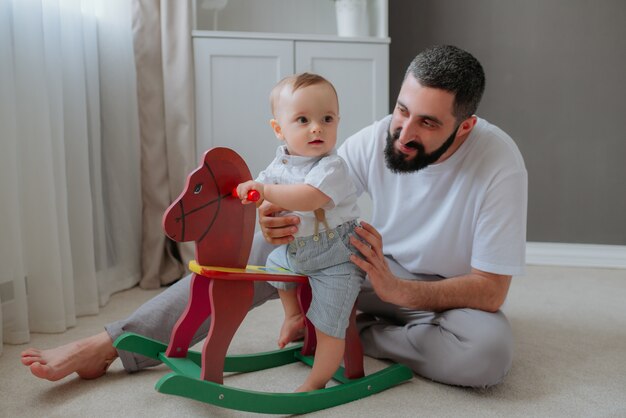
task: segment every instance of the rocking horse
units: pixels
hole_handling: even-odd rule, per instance
[[[202,164],[188,176],[185,189],[164,214],[163,225],[166,235],[176,241],[196,241],[196,259],[189,264],[192,275],[188,305],[173,329],[169,345],[132,333],[125,333],[113,343],[117,349],[133,352],[161,361],[171,368],[172,372],[160,379],[156,385],[157,391],[186,397],[226,408],[260,413],[297,414],[310,412],[342,404],[374,394],[412,378],[412,372],[406,366],[395,364],[368,376],[364,375],[362,349],[355,323],[355,307],[347,330],[344,363],[332,378],[341,384],[324,389],[299,393],[269,393],[241,389],[224,385],[223,372],[247,372],[267,369],[299,361],[312,367],[315,348],[315,332],[312,324],[306,319],[304,342],[281,350],[249,355],[227,355],[229,344],[251,306],[254,292],[253,281],[288,281],[298,283],[298,299],[303,312],[307,311],[312,299],[307,277],[294,274],[286,270],[246,265],[250,253],[254,231],[256,211],[254,205],[243,205],[233,191],[238,184],[251,179],[248,167],[238,154],[227,148],[213,148],[205,153]],[[188,351],[195,330],[211,315],[210,329],[201,352]]]

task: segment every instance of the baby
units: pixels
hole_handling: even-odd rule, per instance
[[[317,342],[314,364],[308,378],[296,391],[301,392],[324,388],[341,363],[345,348],[345,334],[350,314],[365,274],[349,260],[351,253],[349,237],[353,232],[359,212],[356,202],[356,191],[345,163],[335,152],[339,114],[337,93],[331,83],[319,75],[304,73],[284,78],[271,90],[270,99],[273,118],[270,123],[277,138],[285,143],[278,148],[274,161],[255,179],[238,185],[237,192],[239,196],[247,196],[249,191],[255,190],[260,194],[259,205],[264,199],[299,216],[301,221],[293,242],[276,248],[268,257],[267,265],[285,268],[308,277],[313,297],[307,316],[315,327]],[[297,301],[295,283],[271,282],[278,289],[285,315],[278,342],[280,348],[303,335],[304,320]],[[244,197],[242,203],[251,203]]]

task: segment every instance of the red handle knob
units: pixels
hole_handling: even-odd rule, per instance
[[[254,202],[258,201],[260,198],[260,193],[256,190],[250,190],[247,195],[247,200]]]
[[[247,200],[253,202],[257,202],[260,198],[260,193],[256,190],[250,190],[247,195]],[[232,196],[238,198],[239,198],[236,188],[234,188],[232,192]]]

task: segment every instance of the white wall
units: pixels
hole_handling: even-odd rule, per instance
[[[337,35],[337,28],[335,6],[335,0],[194,0],[196,4],[197,29],[202,30],[236,31],[305,34]],[[371,36],[387,37],[387,0],[367,0],[369,32]],[[226,6],[216,12],[208,8],[212,4],[227,2]]]
[[[223,10],[217,12],[217,28],[214,24],[214,12],[203,8],[203,0],[197,0],[198,7],[197,11],[198,29],[205,30],[268,32],[328,34],[336,34],[336,24],[333,0],[229,0]]]

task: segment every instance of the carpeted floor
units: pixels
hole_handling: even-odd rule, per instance
[[[626,270],[579,269],[530,266],[526,276],[515,278],[504,310],[511,322],[516,342],[513,367],[502,385],[484,391],[446,386],[416,376],[412,381],[365,399],[309,415],[323,417],[626,417]],[[20,353],[27,346],[50,348],[101,331],[103,324],[125,315],[158,292],[135,288],[115,295],[98,316],[80,318],[76,327],[63,334],[34,334],[29,345],[4,347],[4,353],[0,358],[0,417],[221,417],[260,416],[222,409],[187,399],[160,394],[153,389],[156,382],[168,370],[162,366],[130,375],[124,372],[119,361],[114,362],[106,376],[92,381],[81,380],[75,375],[53,383],[34,378],[20,362]],[[231,353],[248,353],[273,350],[283,311],[276,300],[255,310],[248,317],[231,346]],[[256,390],[291,391],[306,376],[308,369],[299,363],[268,371],[227,377],[227,384]],[[367,358],[366,373],[381,369],[386,363]]]

